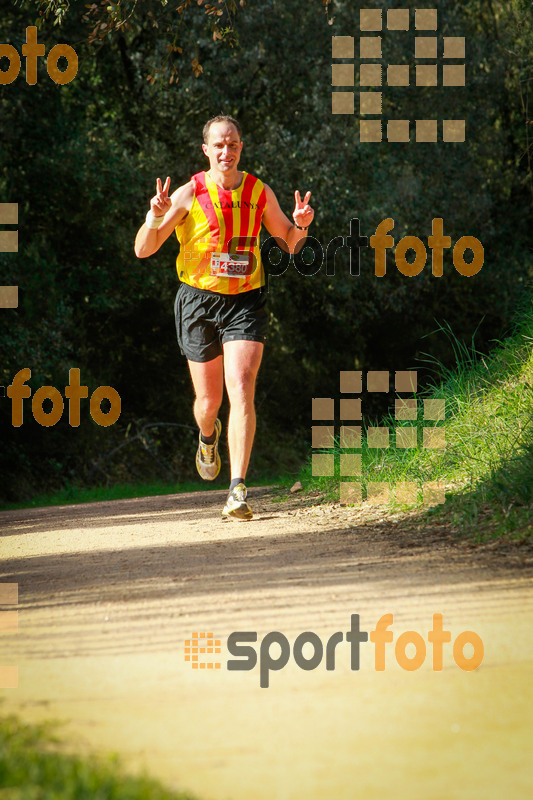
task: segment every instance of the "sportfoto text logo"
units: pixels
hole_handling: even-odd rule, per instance
[[[46,62],[46,68],[49,76],[56,84],[63,85],[69,83],[76,77],[78,70],[78,57],[76,51],[70,46],[66,44],[57,44],[50,49]],[[26,83],[34,86],[37,82],[37,58],[45,55],[45,45],[37,41],[37,26],[27,26],[26,31],[26,42],[21,46],[22,54],[26,60]],[[0,44],[0,62],[5,57],[8,62],[8,70],[0,68],[0,85],[7,85],[13,83],[19,75],[21,67],[21,59],[15,47],[9,44]],[[65,59],[67,68],[60,70],[58,64],[60,59]]]
[[[388,629],[393,625],[394,618],[392,612],[382,616],[370,633],[360,629],[360,614],[351,614],[351,629],[344,634],[339,631],[332,634],[325,644],[317,634],[311,631],[305,631],[298,635],[292,645],[284,634],[278,631],[269,632],[262,638],[258,649],[252,645],[258,641],[258,632],[250,631],[233,632],[227,637],[226,647],[229,654],[236,658],[226,660],[226,670],[231,671],[251,671],[258,667],[260,688],[268,688],[270,684],[270,673],[280,671],[288,664],[291,654],[297,666],[304,671],[313,671],[323,664],[326,670],[335,671],[337,658],[349,659],[351,671],[360,670],[360,646],[370,640],[374,650],[374,670],[382,671],[395,660],[397,665],[407,671],[416,671],[425,663],[428,647],[421,633],[411,630],[400,633],[393,646],[394,632]],[[214,638],[213,632],[196,632],[185,643],[185,661],[190,663],[192,668],[212,671],[222,669],[222,660],[213,660],[212,656],[221,652],[221,640]],[[484,646],[481,637],[473,631],[462,631],[451,644],[451,654],[456,665],[463,671],[473,671],[481,665],[484,655]],[[427,634],[427,642],[431,645],[432,670],[442,672],[445,655],[449,658],[449,649],[444,646],[451,643],[451,631],[443,629],[443,615],[436,612],[433,616],[433,627]],[[349,644],[349,651],[341,645],[345,642]],[[464,654],[467,647],[471,653]],[[411,654],[406,653],[409,646]]]
[[[361,250],[370,247],[374,252],[374,274],[378,277],[385,277],[387,269],[387,250],[394,250],[395,265],[400,273],[407,277],[415,277],[425,268],[428,260],[427,248],[421,238],[410,235],[402,237],[395,246],[395,238],[391,235],[395,224],[393,218],[387,218],[379,223],[374,234],[369,237],[361,235],[359,218],[351,218],[350,223],[350,234],[346,236],[335,236],[324,249],[319,240],[312,236],[304,238],[298,252],[290,253],[287,243],[280,237],[268,237],[260,246],[261,260],[268,277],[283,275],[292,263],[301,275],[309,277],[319,273],[325,261],[327,276],[335,276],[335,262],[338,251],[347,248],[349,253],[350,275],[360,276]],[[244,277],[251,274],[257,267],[257,255],[250,249],[257,246],[257,237],[245,237],[235,236],[228,242],[228,253],[219,253],[220,244],[214,239],[204,237],[190,245],[184,254],[184,260],[195,274],[210,274],[212,263],[200,268],[201,261],[212,252],[221,256],[216,268],[229,277]],[[463,235],[454,243],[450,261],[458,273],[465,277],[471,277],[479,273],[484,263],[484,248],[480,240],[470,235]],[[431,271],[433,276],[439,278],[444,274],[445,251],[452,248],[451,236],[444,235],[444,223],[442,218],[433,218],[431,234],[427,238],[427,245],[431,252]]]
[[[61,419],[64,409],[64,400],[58,389],[52,386],[41,386],[34,394],[32,400],[32,410],[34,418],[39,424],[45,427],[50,427],[54,425]],[[92,394],[90,400],[90,413],[94,421],[103,428],[114,424],[119,418],[121,411],[121,399],[119,393],[111,386],[99,386]],[[23,423],[23,399],[31,397],[31,389],[26,383],[31,377],[31,369],[23,368],[16,373],[11,384],[7,388],[7,396],[12,400],[12,425],[19,428]],[[71,427],[78,427],[80,423],[80,400],[88,397],[88,387],[80,384],[80,370],[72,367],[69,371],[69,383],[64,390],[69,406],[69,423]],[[109,402],[109,409],[106,413],[102,411],[101,404],[104,399]],[[50,411],[45,411],[43,405],[46,400],[52,402]]]

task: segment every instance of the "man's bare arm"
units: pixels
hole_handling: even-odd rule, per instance
[[[314,216],[314,211],[308,204],[311,193],[307,192],[302,202],[298,191],[295,192],[295,209],[293,213],[294,224],[288,218],[281,209],[274,193],[268,185],[264,183],[267,201],[263,215],[263,221],[267,229],[272,236],[281,238],[288,244],[289,252],[293,253],[297,244],[307,236],[307,231],[298,229],[296,225],[306,229],[311,223]]]
[[[156,195],[150,200],[150,208],[154,217],[158,218],[165,217],[163,221],[158,228],[150,228],[144,223],[138,231],[135,242],[135,254],[140,258],[145,258],[155,253],[169,237],[175,228],[187,215],[191,207],[194,194],[194,183],[190,181],[177,189],[169,199],[168,192],[171,178],[167,178],[163,188],[158,177],[156,185]]]

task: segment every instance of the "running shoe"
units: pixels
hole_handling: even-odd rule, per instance
[[[248,520],[253,517],[253,513],[250,507],[246,501],[247,490],[244,484],[240,482],[229,494],[222,513],[222,518],[234,518],[244,520]]]
[[[205,480],[214,480],[219,473],[221,466],[221,460],[218,451],[218,444],[222,426],[220,421],[217,417],[215,424],[215,430],[216,436],[214,444],[207,444],[202,441],[201,432],[199,435],[199,444],[196,456],[196,465],[199,475]]]

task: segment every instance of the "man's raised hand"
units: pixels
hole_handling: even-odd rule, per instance
[[[296,225],[303,228],[308,227],[311,223],[314,217],[314,210],[308,205],[311,194],[309,190],[305,195],[303,201],[298,190],[295,190],[295,209],[293,213],[293,219]]]
[[[150,200],[150,207],[152,212],[155,217],[164,216],[171,207],[172,203],[168,196],[168,192],[170,184],[170,177],[167,177],[164,186],[162,186],[161,179],[157,177],[156,186],[156,195]]]

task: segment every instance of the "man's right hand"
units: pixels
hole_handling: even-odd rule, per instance
[[[169,238],[176,228],[185,218],[189,212],[194,199],[195,185],[192,179],[174,191],[170,199],[168,195],[170,184],[170,177],[167,178],[163,187],[159,177],[156,183],[156,195],[150,199],[150,210],[153,216],[158,218],[161,223],[158,228],[149,228],[144,222],[137,234],[135,242],[135,252],[138,258],[145,258],[157,252],[163,243]]]
[[[161,179],[157,177],[156,186],[156,195],[150,200],[150,207],[153,214],[156,217],[164,216],[171,207],[172,203],[168,196],[168,192],[170,184],[170,177],[167,177],[164,186],[162,186]]]

